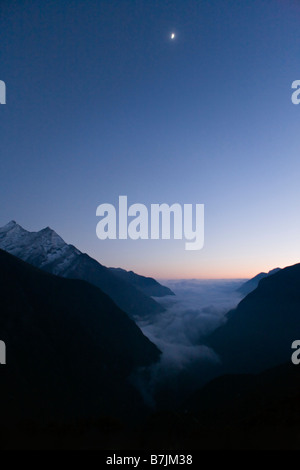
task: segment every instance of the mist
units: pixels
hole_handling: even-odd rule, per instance
[[[174,292],[176,296],[168,296],[154,299],[165,307],[166,311],[161,314],[140,319],[136,322],[143,332],[162,352],[160,361],[152,367],[138,371],[134,379],[136,385],[143,395],[149,406],[156,407],[159,402],[165,407],[184,400],[187,396],[215,375],[221,360],[213,350],[204,345],[204,338],[219,326],[226,321],[224,316],[230,309],[235,308],[242,298],[235,290],[244,282],[240,280],[175,280],[162,282]]]

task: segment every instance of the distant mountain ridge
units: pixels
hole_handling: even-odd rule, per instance
[[[251,292],[256,289],[260,281],[261,280],[276,273],[282,269],[280,268],[271,269],[268,273],[262,272],[258,274],[249,280],[242,284],[237,290],[241,294],[246,296],[247,295]]]
[[[244,298],[238,305],[236,309],[230,311],[225,317],[227,321],[210,335],[206,340],[206,344],[211,347],[219,355],[223,365],[223,373],[255,373],[291,360],[292,351],[291,346],[294,340],[300,339],[300,263],[280,270],[274,274],[264,278],[259,282],[258,287]]]
[[[169,295],[175,295],[173,291],[167,287],[164,286],[157,282],[154,278],[138,275],[132,271],[127,271],[121,268],[109,268],[116,276],[128,282],[133,285],[138,289],[148,296],[152,296],[161,297]]]
[[[5,342],[7,349],[7,365],[1,366],[0,383],[0,396],[2,405],[1,418],[10,422],[27,418],[39,420],[72,419],[83,417],[111,414],[117,415],[144,407],[142,398],[128,380],[136,368],[147,366],[158,360],[161,354],[158,348],[146,338],[133,321],[115,305],[113,301],[99,289],[84,281],[65,279],[40,270],[4,251],[0,250],[0,338]]]
[[[115,301],[118,306],[132,317],[137,317],[144,316],[155,313],[161,313],[166,310],[153,299],[137,288],[127,280],[114,274],[114,272],[89,256],[81,252],[75,247],[66,243],[57,233],[48,227],[37,232],[29,232],[13,221],[4,226],[0,228],[0,248],[37,267],[53,274],[68,278],[85,280],[100,288]]]

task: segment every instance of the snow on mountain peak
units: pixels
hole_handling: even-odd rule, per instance
[[[8,227],[12,227],[18,224],[16,222],[15,220],[11,220],[8,224],[7,223],[5,227],[10,228]]]
[[[53,230],[49,227],[47,227],[37,232],[37,234],[41,240],[41,244],[50,242],[52,246],[61,246],[67,245],[65,241]]]
[[[21,227],[13,220],[11,221],[4,226],[2,227],[0,227],[0,232],[6,232],[17,227]]]
[[[6,226],[0,228],[0,248],[5,250],[18,257],[34,265],[41,267],[45,267],[54,263],[57,267],[57,273],[60,269],[60,265],[72,262],[81,252],[65,242],[56,232],[49,227],[47,227],[37,232],[30,232],[24,229],[14,221],[10,221]]]

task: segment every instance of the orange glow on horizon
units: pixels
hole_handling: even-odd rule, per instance
[[[147,277],[153,277],[154,279],[167,280],[194,279],[204,280],[233,279],[250,279],[262,272],[268,272],[273,269],[278,268],[284,268],[295,264],[299,261],[291,260],[287,260],[283,263],[281,258],[273,263],[268,260],[268,262],[261,261],[259,264],[250,262],[242,268],[238,265],[232,266],[231,270],[228,270],[227,266],[203,266],[203,269],[196,268],[192,269],[187,266],[182,267],[176,266],[167,266],[157,270],[156,266],[146,267],[141,268],[137,263],[131,266],[123,267],[123,269],[130,270]]]
[[[165,280],[179,280],[183,279],[216,280],[222,279],[226,280],[237,279],[243,279],[247,280],[255,276],[261,272],[267,272],[276,267],[281,267],[276,265],[266,268],[254,268],[247,270],[241,270],[237,269],[233,270],[229,273],[226,269],[222,270],[206,269],[205,272],[200,272],[195,270],[183,269],[182,270],[178,269],[179,273],[178,275],[174,274],[174,270],[170,271],[168,268],[160,270],[161,271],[146,269],[147,268],[142,269],[138,266],[130,267],[122,267],[129,271],[131,270],[140,275],[156,279]]]

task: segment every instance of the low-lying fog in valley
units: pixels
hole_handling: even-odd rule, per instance
[[[200,386],[213,374],[214,366],[219,363],[220,359],[213,350],[205,346],[204,338],[225,321],[224,315],[239,303],[242,298],[240,294],[236,291],[245,280],[165,280],[161,283],[169,288],[177,295],[154,299],[166,307],[166,312],[136,321],[144,334],[154,343],[158,346],[162,353],[160,362],[147,370],[140,371],[135,380],[148,403],[155,407],[156,401],[155,395],[162,389],[166,391],[171,387],[178,391],[175,400],[182,400],[188,394]]]

